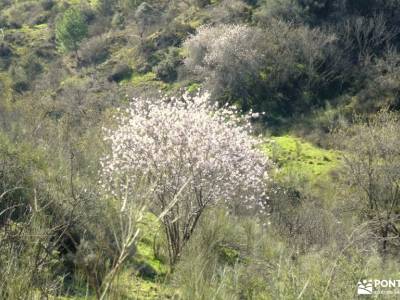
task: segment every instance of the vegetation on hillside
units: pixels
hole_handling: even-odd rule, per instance
[[[365,279],[399,279],[400,215],[400,118],[400,0],[17,0],[2,0],[0,4],[0,268],[0,299],[357,299],[357,283]]]

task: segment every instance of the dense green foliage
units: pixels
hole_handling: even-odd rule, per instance
[[[399,279],[400,217],[400,119],[400,19],[399,0],[70,0],[3,0],[0,6],[0,299],[7,299],[224,299],[355,299],[358,280],[366,279]],[[103,141],[104,128],[116,129],[115,113],[126,109],[133,98],[159,98],[160,94],[179,98],[185,91],[194,96],[200,90],[208,90],[217,106],[235,105],[241,113],[265,113],[251,120],[263,142],[259,149],[274,162],[266,196],[267,210],[265,214],[236,211],[222,205],[206,207],[197,221],[196,226],[172,266],[168,260],[168,237],[158,216],[160,209],[147,201],[150,187],[146,178],[136,183],[128,206],[118,196],[106,194],[100,182],[101,158],[110,153],[109,145]],[[181,220],[178,210],[171,226]]]
[[[60,48],[65,51],[77,51],[79,44],[82,40],[87,34],[87,26],[86,21],[82,13],[75,9],[68,9],[64,14],[59,22],[57,22],[55,32],[56,30],[56,39],[59,44]]]

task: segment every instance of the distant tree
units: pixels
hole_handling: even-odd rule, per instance
[[[177,99],[153,100],[134,99],[131,107],[124,113],[117,116],[118,128],[107,132],[106,140],[110,142],[112,153],[103,160],[103,176],[105,184],[113,195],[129,195],[136,192],[130,189],[130,183],[135,181],[138,176],[147,176],[150,186],[152,202],[150,207],[162,220],[167,237],[170,262],[173,266],[179,258],[182,250],[192,235],[205,209],[216,204],[226,205],[234,212],[253,210],[264,210],[266,204],[264,196],[267,177],[268,158],[255,148],[258,141],[249,134],[250,126],[249,120],[236,116],[236,111],[231,108],[217,109],[215,105],[209,103],[208,94],[191,99],[186,97],[182,100]]]
[[[184,42],[184,47],[187,51],[187,57],[184,63],[188,69],[204,78],[207,78],[206,82],[214,97],[218,98],[223,97],[228,101],[251,98],[252,89],[251,88],[258,80],[263,67],[263,61],[264,55],[262,49],[262,45],[263,35],[261,29],[254,28],[244,25],[218,25],[214,27],[210,26],[204,26],[198,29],[197,34],[192,36]],[[243,109],[249,109],[248,103],[243,103]]]
[[[135,19],[138,26],[139,32],[140,37],[142,38],[147,29],[155,20],[155,18],[157,14],[156,10],[151,5],[146,2],[142,2],[137,8],[135,12]]]
[[[66,11],[60,20],[56,23],[56,39],[59,46],[62,51],[68,52],[73,51],[77,52],[80,42],[87,36],[88,30],[88,26],[84,16],[79,10],[75,8],[71,8]]]

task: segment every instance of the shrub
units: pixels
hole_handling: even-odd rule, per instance
[[[352,127],[346,126],[336,131],[335,140],[344,151],[344,171],[343,182],[348,188],[348,198],[355,202],[361,213],[361,219],[375,232],[376,241],[380,243],[383,254],[389,254],[391,249],[396,254],[400,245],[399,229],[398,219],[399,221],[400,202],[398,196],[400,175],[399,171],[400,127],[400,119],[398,113],[382,111],[377,114],[364,120],[360,118],[355,119],[356,123]]]
[[[112,27],[114,27],[122,29],[124,25],[125,20],[123,14],[119,13],[115,13],[113,17],[111,23]]]
[[[49,16],[48,12],[44,12],[43,8],[38,1],[26,1],[17,3],[10,8],[7,15],[6,15],[8,26],[16,28],[20,28],[23,24],[31,25],[42,24],[46,22]]]
[[[101,62],[105,60],[109,54],[108,47],[109,47],[107,37],[103,35],[99,36],[96,36],[82,43],[79,49],[79,56],[82,63],[89,64],[96,64]]]
[[[235,212],[245,209],[262,210],[265,206],[264,192],[268,160],[254,148],[257,144],[257,140],[249,135],[250,125],[247,120],[235,116],[236,112],[233,108],[218,109],[209,103],[208,94],[190,99],[150,100],[134,99],[131,106],[126,112],[117,116],[118,128],[106,131],[106,140],[110,142],[112,154],[102,160],[104,181],[114,195],[131,193],[129,184],[139,176],[147,176],[151,187],[152,208],[158,215],[165,211],[160,217],[164,225],[169,246],[169,256],[171,266],[176,263],[184,246],[190,238],[203,212],[208,207],[223,202]]]
[[[96,4],[96,8],[100,13],[101,14],[105,16],[108,16],[113,14],[115,3],[115,1],[111,0],[98,0]]]
[[[147,205],[147,194],[145,180],[139,179],[135,183],[131,182],[131,186],[134,193],[130,194],[121,195],[121,198],[104,194],[105,196],[95,208],[95,213],[91,212],[92,217],[97,218],[101,218],[102,221],[97,223],[91,222],[86,224],[85,231],[82,236],[74,258],[75,267],[84,274],[86,280],[96,293],[97,299],[108,299],[109,293],[111,292],[113,283],[122,270],[126,265],[128,259],[134,256],[136,249],[136,243],[139,236],[139,230],[138,225],[142,220],[144,212],[144,206]]]
[[[117,82],[129,77],[132,73],[132,68],[125,64],[117,64],[113,69],[112,74],[108,77],[109,81],[117,81]]]
[[[25,71],[27,76],[28,76],[29,80],[33,81],[37,75],[41,73],[43,71],[43,67],[41,63],[39,58],[35,55],[33,54],[31,54],[27,56],[22,63],[22,67],[23,67]]]
[[[0,42],[0,57],[3,58],[9,58],[13,53],[11,49],[7,44],[2,42],[1,44]]]
[[[231,23],[235,24],[236,23],[248,22],[251,18],[251,7],[242,1],[238,0],[222,0],[211,12],[211,16],[214,22],[219,23],[223,23],[227,24]]]
[[[178,66],[182,64],[181,58],[180,56],[179,49],[177,48],[169,48],[167,53],[165,55],[164,59],[153,68],[153,70],[155,73],[158,79],[159,79],[166,82],[171,82],[176,80],[178,75],[177,70]]]
[[[160,33],[155,39],[155,46],[157,49],[161,49],[172,46],[175,47],[180,47],[183,41],[187,38],[189,34],[193,34],[194,30],[191,26],[175,21],[171,21]]]
[[[305,17],[304,13],[297,0],[267,0],[260,5],[257,9],[254,14],[254,19],[258,24],[266,26],[275,19],[281,19],[288,22],[301,23],[303,22]]]
[[[380,110],[388,107],[396,110],[400,108],[400,80],[399,76],[400,68],[400,54],[395,51],[387,51],[382,57],[366,65],[363,69],[365,77],[366,77],[360,90],[352,99],[351,106],[357,113],[374,113]]]
[[[120,8],[126,13],[130,13],[128,12],[133,10],[131,9],[136,9],[141,4],[145,1],[143,0],[120,0],[119,2]]]
[[[382,15],[378,15],[370,18],[358,17],[351,18],[338,24],[336,30],[343,46],[354,63],[362,64],[374,56],[381,56],[388,49],[399,32],[398,28],[393,28],[388,24],[388,20]]]
[[[25,71],[21,66],[16,66],[18,67],[13,67],[11,70],[11,74],[13,81],[13,88],[16,92],[20,93],[24,92],[28,90],[30,86],[30,84],[29,80]]]
[[[192,3],[200,8],[206,7],[206,6],[211,4],[211,0],[192,0],[191,3]]]
[[[54,6],[55,3],[54,0],[41,0],[41,2],[40,2],[42,7],[43,7],[44,10],[51,10]]]

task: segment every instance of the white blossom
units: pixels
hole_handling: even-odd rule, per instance
[[[160,213],[166,209],[171,209],[165,217],[171,220],[182,219],[182,240],[184,240],[188,230],[195,226],[195,220],[206,206],[219,203],[225,203],[233,209],[239,207],[256,211],[265,209],[265,190],[268,177],[267,171],[270,164],[265,155],[258,150],[259,140],[251,134],[250,116],[240,117],[236,108],[227,106],[219,108],[209,101],[209,94],[205,93],[192,98],[185,94],[182,98],[158,99],[134,99],[128,109],[115,115],[117,127],[113,129],[105,129],[105,138],[111,147],[111,155],[102,158],[102,180],[109,192],[114,195],[128,195],[135,192],[128,184],[144,177],[148,179],[151,189],[152,207],[158,208]]]

